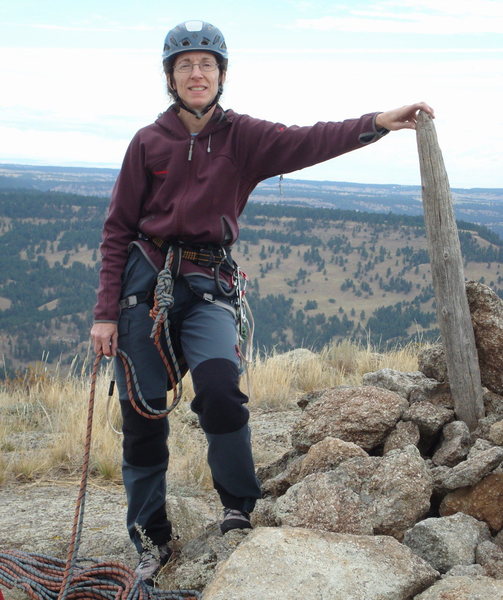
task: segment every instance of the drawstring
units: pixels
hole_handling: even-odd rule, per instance
[[[210,153],[211,151],[211,134],[209,134],[208,144],[207,149],[207,153]]]

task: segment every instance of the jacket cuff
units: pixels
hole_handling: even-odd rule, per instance
[[[378,114],[383,111],[374,113],[372,120],[372,131],[360,134],[359,139],[360,143],[366,145],[377,141],[389,133],[389,130],[383,127],[377,127],[376,122],[376,118]]]
[[[96,319],[92,322],[97,323],[107,323],[118,324],[118,321],[116,320],[98,319]]]

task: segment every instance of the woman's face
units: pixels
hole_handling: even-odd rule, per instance
[[[185,105],[194,110],[201,110],[211,103],[217,94],[220,77],[222,85],[225,79],[225,73],[221,74],[218,65],[216,58],[212,53],[206,52],[189,51],[181,54],[176,57],[171,84]]]

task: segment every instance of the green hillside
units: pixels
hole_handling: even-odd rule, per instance
[[[241,221],[242,233],[233,255],[250,277],[249,297],[256,319],[256,346],[261,349],[286,349],[302,346],[318,349],[334,338],[370,338],[374,344],[400,343],[417,334],[425,337],[437,335],[433,296],[423,223],[420,217],[267,204],[250,203]],[[18,367],[48,355],[47,361],[71,361],[75,355],[86,351],[97,282],[99,239],[108,202],[105,198],[32,190],[13,189],[0,191],[0,351],[8,366]],[[459,223],[466,278],[481,280],[503,295],[501,266],[503,241],[484,226]]]

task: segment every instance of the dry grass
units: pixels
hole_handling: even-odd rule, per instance
[[[50,372],[42,362],[28,370],[19,377],[3,381],[0,390],[0,484],[13,480],[28,481],[79,476],[80,472],[87,417],[90,379],[87,370],[67,375]],[[282,409],[294,406],[301,394],[338,385],[359,385],[364,373],[387,367],[404,371],[417,371],[417,346],[412,345],[379,355],[369,347],[364,347],[345,341],[326,348],[319,355],[306,350],[255,358],[250,365],[242,387],[251,394],[251,408]],[[206,441],[189,406],[193,393],[190,377],[184,379],[184,394],[180,405],[170,417],[171,478],[177,485],[191,489],[211,489],[211,478],[206,461]],[[111,364],[105,364],[97,378],[90,471],[93,478],[110,481],[121,481],[121,436],[114,432],[110,425],[119,430],[121,418],[118,403],[112,399],[107,410],[108,388],[112,373]]]

